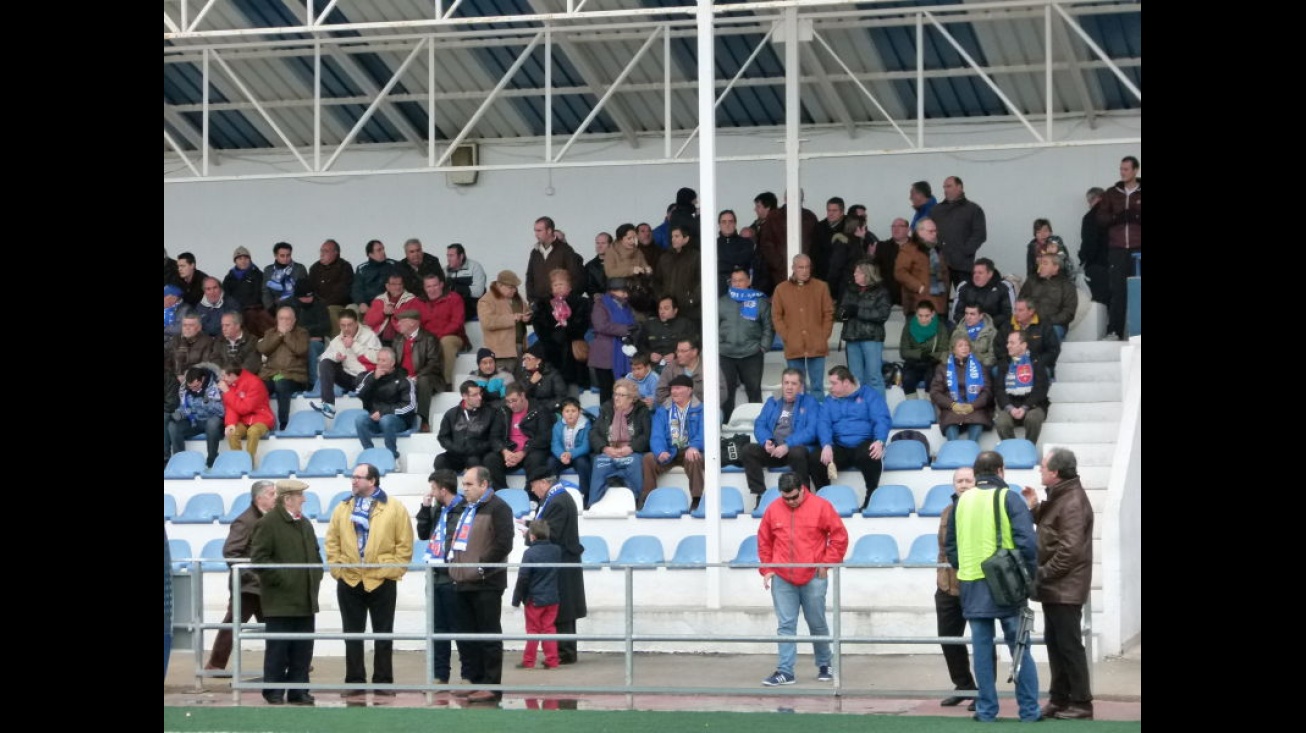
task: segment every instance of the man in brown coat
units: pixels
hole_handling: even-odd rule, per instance
[[[1022,493],[1030,507],[1038,530],[1037,568],[1034,597],[1043,604],[1044,632],[1050,671],[1049,704],[1043,708],[1043,716],[1061,719],[1094,719],[1088,661],[1081,633],[1083,606],[1089,597],[1092,574],[1092,539],[1094,519],[1093,509],[1077,474],[1077,459],[1073,452],[1064,448],[1054,448],[1047,453],[1040,467],[1041,482],[1047,489],[1047,500],[1040,503],[1033,487],[1023,488]]]
[[[777,286],[772,297],[772,316],[775,333],[781,338],[788,367],[803,370],[806,376],[805,391],[820,400],[824,398],[825,361],[829,351],[829,339],[832,332],[834,307],[829,288],[824,281],[812,277],[811,260],[808,255],[798,254],[793,259],[791,277]]]
[[[250,493],[251,499],[250,506],[236,518],[230,527],[228,536],[223,547],[223,556],[229,559],[248,558],[251,538],[254,528],[260,518],[276,505],[276,484],[270,480],[258,480],[251,486]],[[264,621],[258,575],[254,570],[243,570],[240,574],[240,597],[241,623],[247,623],[252,616],[260,622]],[[233,630],[225,628],[218,631],[205,670],[225,670],[232,650],[233,640]],[[232,623],[234,619],[232,604],[230,600],[222,624]]]

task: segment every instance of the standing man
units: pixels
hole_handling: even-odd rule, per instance
[[[229,559],[248,558],[252,535],[259,520],[276,506],[276,484],[270,480],[260,480],[254,482],[250,489],[251,505],[232,522],[223,549],[223,556]],[[241,623],[247,623],[252,616],[262,623],[264,618],[261,602],[261,594],[257,571],[243,569],[240,573]],[[205,670],[225,670],[232,650],[233,632],[228,627],[218,630]],[[232,604],[230,599],[222,624],[231,624],[234,619]]]
[[[503,567],[482,567],[481,563],[505,563],[513,545],[513,510],[490,488],[490,472],[483,465],[466,469],[460,481],[467,507],[459,519],[451,545],[451,563],[471,566],[450,568],[457,594],[459,633],[502,634],[502,597],[507,587],[507,569]],[[502,683],[503,640],[467,641],[468,679],[472,685],[497,685]],[[473,702],[494,702],[502,698],[501,690],[456,689],[453,694]]]
[[[757,533],[758,551],[764,588],[771,591],[780,636],[795,636],[798,612],[801,608],[811,636],[826,636],[829,632],[825,616],[825,602],[829,567],[767,567],[766,563],[819,563],[832,566],[841,563],[849,545],[848,533],[838,513],[828,501],[809,492],[796,474],[782,474],[779,480],[780,501],[772,502],[763,515]],[[789,685],[795,682],[796,643],[780,641],[777,670],[761,682],[765,686]],[[833,681],[831,644],[827,641],[813,641],[818,681]]]
[[[447,247],[446,258],[446,272],[448,289],[459,294],[464,301],[465,317],[467,321],[477,320],[477,301],[484,295],[486,288],[486,275],[480,263],[467,258],[464,246],[458,242]]]
[[[772,302],[772,315],[774,330],[783,343],[787,366],[805,370],[807,391],[820,401],[824,397],[823,384],[826,357],[829,352],[829,339],[832,333],[834,304],[827,283],[812,276],[810,256],[800,254],[793,258],[793,276],[776,286]]]
[[[809,458],[812,474],[813,484],[819,488],[831,484],[830,471],[854,465],[863,475],[865,487],[864,508],[877,487],[883,468],[882,462],[892,420],[887,404],[879,392],[868,385],[858,386],[856,379],[845,366],[835,366],[829,372],[830,396],[821,405],[817,427],[817,433],[820,446],[819,458],[814,454]]]
[[[909,190],[909,201],[913,209],[914,213],[909,226],[911,232],[915,231],[917,224],[920,220],[929,216],[932,209],[938,202],[932,194],[932,188],[928,182],[922,180],[912,184]]]
[[[936,614],[937,632],[940,637],[959,637],[965,635],[966,623],[960,598],[960,585],[955,567],[941,567],[936,570],[936,589],[934,597]],[[941,511],[938,532],[938,562],[945,565],[948,561],[946,550],[948,523],[959,497],[975,485],[975,475],[973,467],[961,467],[954,471],[952,482],[954,489],[950,504]],[[942,644],[942,648],[951,681],[956,691],[973,691],[978,689],[971,671],[968,650],[964,644]],[[952,695],[942,700],[940,705],[946,707],[958,706],[966,697],[958,695]],[[971,700],[967,707],[968,711],[975,712],[975,701]]]
[[[416,238],[409,238],[404,245],[404,259],[398,263],[397,270],[403,276],[404,288],[408,293],[419,294],[423,292],[423,279],[429,275],[438,274],[444,281],[444,270],[438,258],[428,253],[424,252],[420,240]]]
[[[308,270],[308,278],[317,296],[326,306],[329,314],[331,326],[330,336],[334,337],[340,332],[339,321],[340,316],[351,303],[352,288],[354,279],[354,268],[350,262],[340,257],[340,246],[335,239],[326,239],[320,247],[320,258]]]
[[[343,633],[363,633],[370,614],[373,633],[393,633],[398,584],[412,558],[413,531],[408,512],[401,502],[388,496],[379,485],[379,472],[374,465],[361,463],[351,470],[351,498],[338,504],[330,519],[325,542],[330,573],[337,581],[337,597]],[[377,639],[375,643],[372,684],[394,684],[392,660],[393,641]],[[345,684],[366,684],[363,640],[345,640],[346,658]],[[358,563],[401,563],[396,567],[338,567]],[[375,696],[395,696],[394,689],[373,689]],[[350,689],[341,694],[346,697],[367,693],[363,689]]]
[[[525,280],[525,293],[527,302],[549,301],[552,297],[551,281],[549,273],[556,269],[566,269],[570,274],[570,280],[578,292],[582,291],[586,280],[583,261],[569,244],[556,236],[554,221],[548,216],[538,218],[534,224],[535,243],[529,254]]]
[[[367,242],[365,249],[367,259],[357,267],[351,289],[351,299],[359,315],[366,315],[374,299],[385,292],[385,287],[390,275],[399,274],[396,261],[386,257],[384,244],[379,239]]]
[[[432,633],[454,633],[458,627],[457,618],[457,602],[453,582],[446,564],[450,555],[454,531],[466,506],[462,496],[458,495],[458,476],[453,470],[437,469],[428,476],[430,490],[424,496],[416,517],[418,539],[427,543],[425,559],[433,575],[434,604]],[[437,684],[447,684],[450,678],[452,646],[450,640],[435,640],[433,644],[433,678]],[[469,675],[469,656],[465,646],[468,642],[459,639],[457,643],[461,667],[460,677],[465,681]]]
[[[596,298],[607,292],[606,279],[606,273],[604,265],[608,250],[613,244],[613,236],[604,230],[595,236],[595,248],[596,256],[585,264],[586,279],[584,283],[584,293],[591,298]]]
[[[1089,598],[1092,573],[1092,541],[1094,512],[1077,473],[1077,459],[1073,452],[1064,448],[1054,448],[1047,453],[1040,467],[1041,482],[1047,491],[1047,501],[1039,502],[1036,491],[1030,486],[1022,490],[1038,528],[1037,573],[1035,577],[1035,598],[1043,603],[1044,632],[1051,675],[1048,704],[1043,710],[1044,717],[1074,720],[1091,720],[1094,716],[1087,654],[1082,639],[1081,624],[1084,604]]]
[[[570,482],[561,482],[548,468],[536,467],[529,477],[529,489],[539,504],[533,520],[546,522],[550,529],[550,540],[562,549],[560,562],[580,563],[584,548],[580,541],[578,518],[579,510],[567,488]],[[588,616],[583,569],[578,565],[570,568],[557,568],[558,575],[559,605],[555,626],[557,634],[576,634],[576,620]],[[577,642],[573,640],[558,640],[559,664],[574,664],[577,660]]]
[[[975,719],[982,722],[994,722],[999,712],[999,700],[996,687],[995,620],[1000,621],[1007,647],[1014,653],[1021,612],[1028,603],[1023,600],[1015,606],[998,606],[994,600],[980,564],[998,549],[999,534],[1002,547],[1016,550],[1033,577],[1037,547],[1032,517],[1025,499],[1010,490],[1003,478],[1003,461],[1001,455],[993,451],[984,451],[978,455],[974,464],[976,486],[959,497],[949,520],[945,546],[949,564],[958,570],[962,611],[970,625],[975,678],[978,689]],[[1022,722],[1038,722],[1042,717],[1038,703],[1038,681],[1036,664],[1027,645],[1019,674],[1015,682],[1019,717]]]
[[[315,630],[315,615],[318,611],[318,589],[322,579],[321,556],[311,521],[303,517],[304,492],[309,485],[295,478],[276,481],[275,507],[261,518],[255,526],[251,540],[250,557],[254,564],[306,564],[310,567],[261,568],[257,570],[266,632],[272,634],[312,634]],[[263,678],[265,683],[308,683],[315,640],[309,639],[270,639],[266,641]],[[305,689],[286,690],[270,687],[263,690],[263,697],[271,705],[289,704],[312,705],[316,699]]]
[[[759,497],[765,492],[762,467],[788,466],[803,485],[810,484],[808,465],[809,453],[816,445],[820,403],[802,391],[803,374],[799,369],[787,368],[782,373],[781,389],[779,393],[768,398],[755,422],[754,431],[756,442],[744,445],[741,460],[750,492]]]
[[[938,228],[941,252],[945,259],[951,276],[951,282],[954,288],[967,279],[973,268],[977,251],[983,245],[987,238],[985,213],[981,207],[966,198],[962,179],[950,175],[944,182],[945,200],[933,207],[930,214]]]
[[[753,225],[757,243],[757,250],[768,271],[768,282],[772,284],[772,288],[764,292],[773,296],[774,286],[785,281],[784,262],[787,256],[786,247],[787,239],[785,232],[786,223],[780,211],[776,195],[769,190],[757,195],[754,200],[754,211],[757,218]]]
[[[1078,257],[1080,269],[1085,275],[1090,291],[1092,301],[1109,305],[1109,277],[1107,228],[1098,223],[1096,207],[1105,192],[1101,187],[1092,187],[1085,193],[1088,210],[1081,219],[1081,239]]]
[[[719,300],[720,367],[726,379],[726,396],[722,408],[721,422],[728,422],[735,406],[737,388],[743,384],[749,403],[761,402],[761,383],[764,355],[770,348],[774,338],[770,299],[762,292],[752,289],[749,271],[738,267],[731,275],[731,287]]]
[[[845,214],[845,200],[841,197],[835,196],[827,200],[826,209],[826,217],[813,228],[810,254],[815,274],[822,275],[829,273],[833,247],[833,236],[843,233]],[[859,241],[858,250],[862,249]]]
[[[1141,252],[1141,178],[1139,174],[1140,162],[1135,156],[1126,156],[1120,163],[1120,180],[1104,193],[1096,208],[1097,224],[1106,228],[1109,294],[1107,333],[1126,341],[1127,279],[1134,271],[1133,254]]]

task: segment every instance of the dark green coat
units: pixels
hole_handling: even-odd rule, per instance
[[[294,520],[284,507],[278,506],[262,517],[254,528],[251,544],[250,556],[253,563],[318,563],[313,568],[271,568],[259,569],[262,610],[267,617],[298,617],[314,615],[318,610],[318,588],[323,576],[322,560],[312,522],[306,519]]]

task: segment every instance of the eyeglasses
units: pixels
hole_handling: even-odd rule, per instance
[[[795,492],[791,494],[782,494],[780,495],[783,500],[790,503],[795,502],[801,497],[802,493],[800,488],[800,490]]]
[[[613,395],[615,397],[632,397],[631,393],[625,392],[614,392]]]

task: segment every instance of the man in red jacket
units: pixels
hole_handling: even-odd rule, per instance
[[[812,494],[793,473],[781,475],[779,482],[780,500],[771,503],[764,514],[758,530],[758,553],[765,588],[770,589],[778,622],[778,636],[795,636],[800,606],[812,637],[829,635],[825,612],[828,567],[766,567],[767,563],[810,563],[837,564],[841,562],[848,547],[848,533],[839,515],[828,501]],[[789,685],[795,682],[796,643],[780,642],[777,671],[761,682],[765,686]],[[832,681],[832,655],[830,642],[813,642],[818,681]]]
[[[236,362],[225,366],[219,387],[223,394],[225,431],[231,450],[240,450],[242,438],[248,438],[247,449],[253,461],[256,456],[259,439],[271,431],[276,419],[273,415],[267,390],[263,382],[255,373],[247,371]]]

